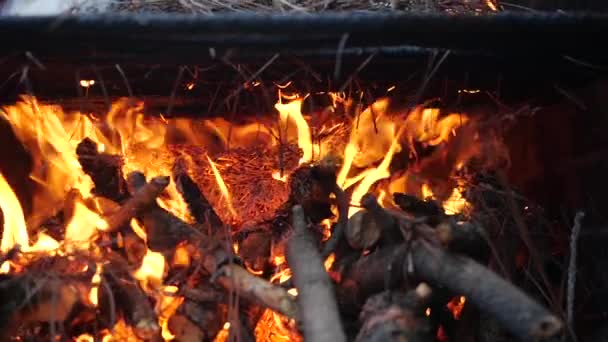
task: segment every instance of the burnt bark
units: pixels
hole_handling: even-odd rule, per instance
[[[375,295],[369,298],[361,311],[360,318],[362,322],[362,326],[356,338],[355,342],[405,341],[416,342],[429,342],[433,340],[429,323],[425,314],[425,310],[430,300],[431,294],[431,290],[426,284],[421,283],[417,288],[406,293],[386,291]]]
[[[297,301],[301,316],[305,340],[312,341],[324,341],[333,342],[346,341],[346,339],[339,314],[332,284],[328,275],[324,268],[323,261],[312,236],[308,230],[304,209],[300,206],[293,206],[293,220],[294,234],[288,242],[287,249],[287,260],[293,272],[294,283],[298,291]]]
[[[95,185],[91,193],[101,196],[106,197],[115,201],[120,202],[128,197],[128,193],[122,170],[123,161],[121,156],[98,152],[98,147],[96,143],[88,138],[84,138],[78,145],[76,149],[76,154],[84,172],[91,177]]]
[[[172,174],[173,181],[175,182],[177,189],[188,206],[190,213],[196,222],[202,225],[208,229],[208,235],[213,235],[217,229],[221,228],[223,224],[221,220],[210,203],[201,191],[196,183],[189,175],[184,159],[179,159],[174,166]]]
[[[493,317],[507,330],[517,338],[524,341],[548,339],[557,336],[562,328],[562,323],[558,318],[519,289],[482,265],[467,257],[450,253],[423,241],[413,241],[409,248],[405,245],[395,246],[377,251],[358,260],[345,275],[342,284],[348,285],[343,292],[343,300],[352,303],[357,298],[366,297],[385,288],[387,272],[394,283],[403,284],[410,276],[425,281],[435,286],[443,287],[458,295],[463,295],[482,312]]]

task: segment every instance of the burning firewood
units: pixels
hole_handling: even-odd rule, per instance
[[[444,287],[453,293],[463,295],[483,313],[493,316],[510,332],[522,341],[543,340],[556,336],[561,330],[562,324],[559,319],[512,284],[504,280],[487,268],[467,257],[450,253],[421,240],[414,240],[409,245],[399,245],[381,249],[356,261],[344,275],[342,282],[342,298],[348,302],[360,300],[384,288],[388,277],[392,284],[398,284],[413,276],[428,282],[432,285]]]
[[[423,282],[414,290],[412,290],[405,294],[398,292],[385,291],[370,297],[365,304],[361,312],[360,317],[363,325],[359,332],[355,341],[359,342],[386,341],[415,341],[419,342],[428,341],[432,341],[432,333],[425,314],[425,310],[430,301],[431,291],[430,287]]]
[[[202,224],[207,226],[209,235],[212,235],[213,231],[223,226],[223,224],[221,220],[210,203],[200,190],[198,186],[189,175],[184,159],[178,159],[174,165],[172,177],[180,194],[188,206],[190,213],[197,223]]]
[[[84,172],[90,176],[96,186],[92,191],[94,194],[108,198],[118,202],[126,198],[128,194],[122,171],[123,162],[121,156],[104,153],[99,153],[98,146],[92,139],[84,138],[78,145],[76,151],[78,158]]]
[[[169,177],[155,177],[133,193],[131,197],[123,203],[119,210],[108,216],[106,218],[108,225],[106,231],[110,232],[115,231],[122,227],[123,225],[128,224],[131,219],[135,217],[149,206],[155,204],[156,199],[160,194],[169,184]]]
[[[293,220],[294,234],[287,244],[287,260],[293,272],[294,282],[298,290],[298,305],[301,315],[305,340],[313,341],[332,341],[337,342],[346,340],[332,286],[328,275],[324,268],[323,261],[312,236],[308,230],[304,209],[300,206],[293,206]]]
[[[239,266],[232,263],[236,259],[230,250],[231,246],[227,246],[212,236],[206,236],[188,224],[158,206],[151,206],[140,215],[147,232],[149,249],[165,253],[170,252],[182,241],[186,241],[193,247],[194,259],[200,261],[207,273],[214,276],[215,281],[225,289],[237,293],[245,298],[265,307],[268,307],[289,317],[294,318],[298,317],[294,299],[286,290],[255,276]],[[145,186],[145,182],[141,173],[131,173],[128,178],[129,185],[136,189]]]
[[[160,329],[158,325],[158,320],[153,308],[148,299],[147,295],[132,276],[127,262],[118,255],[114,253],[107,252],[106,255],[110,262],[105,264],[101,276],[101,283],[98,293],[98,300],[100,310],[110,326],[116,323],[113,319],[117,312],[121,314],[125,320],[130,325],[137,336],[143,339],[150,339],[159,333]]]

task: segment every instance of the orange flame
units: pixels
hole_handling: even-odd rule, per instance
[[[207,156],[207,159],[211,167],[217,184],[226,202],[228,208],[233,218],[237,218],[238,216],[233,206],[232,201],[231,195],[221,175],[214,162]]]
[[[297,133],[298,145],[303,152],[303,155],[299,162],[300,164],[312,161],[315,155],[318,157],[318,147],[315,152],[315,147],[311,139],[311,134],[309,126],[301,112],[301,106],[304,99],[296,99],[286,104],[280,103],[275,104],[275,107],[279,113],[281,125],[281,131],[287,134],[289,122],[290,119],[294,121],[297,129]]]
[[[4,216],[3,232],[0,247],[1,252],[6,253],[17,244],[24,248],[29,247],[29,239],[22,209],[20,203],[12,189],[2,174],[0,172],[0,207]]]

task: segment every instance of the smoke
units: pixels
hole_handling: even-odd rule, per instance
[[[57,15],[64,14],[69,12],[76,11],[80,13],[104,11],[108,8],[111,0],[9,0],[1,10],[1,14],[6,15],[29,16],[36,16]]]

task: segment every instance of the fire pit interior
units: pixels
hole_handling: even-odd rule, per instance
[[[401,14],[291,16],[246,14],[199,17],[158,15],[0,19],[5,57],[0,57],[1,130],[0,191],[2,234],[0,249],[0,333],[5,341],[289,341],[423,341],[600,340],[606,336],[605,216],[606,132],[606,70],[595,59],[603,57],[576,36],[606,26],[604,17],[567,15],[424,16]]]

